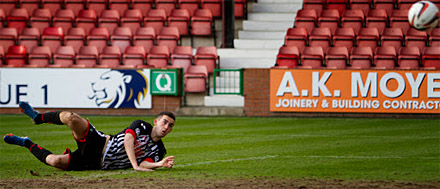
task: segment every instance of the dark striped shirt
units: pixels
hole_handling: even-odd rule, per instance
[[[148,123],[144,121],[140,120],[135,120],[129,127],[125,129],[121,132],[115,135],[111,135],[104,154],[102,163],[103,165],[102,169],[122,169],[131,168],[132,166],[128,157],[125,150],[124,143],[124,138],[126,133],[129,132],[136,138],[134,142],[134,149],[138,165],[144,161],[155,162],[162,160],[166,153],[166,150],[161,140],[154,142],[151,137],[151,132],[153,127]]]

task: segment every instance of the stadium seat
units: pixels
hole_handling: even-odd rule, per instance
[[[199,9],[200,3],[199,5],[199,0],[177,0],[177,4],[179,9],[184,9],[188,10],[190,16],[192,16],[194,14],[195,10]]]
[[[202,65],[206,66],[208,73],[213,73],[213,71],[219,64],[219,57],[217,54],[217,48],[214,46],[202,46],[204,47],[199,47],[196,49],[196,53],[194,57],[194,64],[197,65]]]
[[[90,29],[96,27],[97,25],[97,11],[96,11],[93,9],[87,9],[83,10],[80,10],[75,20],[76,24],[76,27],[80,27],[84,28],[85,32],[88,33],[89,33]],[[96,0],[92,1],[95,2],[95,1]],[[99,12],[100,14],[100,11]]]
[[[33,13],[31,12],[35,9],[38,9],[40,5],[40,0],[18,0],[18,7],[27,11],[27,13]]]
[[[156,42],[158,46],[167,46],[169,50],[169,52],[172,52],[176,46],[180,44],[180,35],[178,29],[175,27],[163,27],[160,32],[156,37]]]
[[[372,64],[373,58],[373,52],[371,48],[369,47],[355,47],[357,48],[353,48],[350,57],[350,67],[353,69],[370,69]]]
[[[21,33],[18,37],[18,44],[26,47],[26,49],[32,50],[34,46],[35,47],[38,46],[40,42],[40,34],[39,29],[35,28],[24,28]]]
[[[170,58],[171,60],[171,65],[183,68],[184,72],[185,73],[186,73],[188,69],[192,64],[193,57],[192,52],[192,47],[190,46],[176,46],[171,54]]]
[[[397,61],[397,53],[395,48],[391,46],[383,46],[381,47],[377,47],[375,51],[373,64],[374,63],[376,69],[394,69],[396,65]]]
[[[41,6],[44,10],[45,9],[49,10],[51,15],[54,15],[56,11],[57,10],[62,8],[64,3],[64,0],[41,0]]]
[[[191,32],[190,30],[191,35],[202,36],[210,36],[214,33],[213,22],[213,17],[210,10],[208,9],[197,9],[194,13],[194,14],[191,18]]]
[[[314,28],[309,36],[309,46],[312,47],[321,47],[324,52],[328,51],[327,50],[331,45],[331,37],[332,35],[330,29],[325,27],[321,27],[323,28]]]
[[[110,10],[114,10],[118,11],[119,15],[122,15],[124,12],[125,11],[129,9],[130,5],[130,0],[108,0],[108,7]],[[104,9],[103,11],[105,11]],[[101,13],[102,15],[102,12]]]
[[[324,53],[323,48],[319,47],[305,47],[301,55],[301,65],[299,68],[313,69],[317,69],[321,68],[324,62]]]
[[[94,46],[82,46],[76,56],[76,63],[74,66],[74,67],[81,68],[90,68],[95,67],[98,63],[98,54],[99,56],[98,49]]]
[[[12,8],[7,16],[6,21],[7,27],[12,28],[16,28],[18,33],[20,33],[22,29],[26,27],[29,17],[27,10],[23,8],[14,8],[13,10]]]
[[[6,16],[5,12],[4,11],[2,7],[1,9],[1,3],[0,5],[0,28],[3,28],[5,24]]]
[[[155,8],[157,9],[161,9],[165,10],[166,15],[169,16],[170,16],[172,11],[176,8],[177,0],[155,0]]]
[[[143,46],[147,53],[151,49],[154,44],[156,39],[156,35],[154,29],[151,27],[142,27],[137,29],[135,34],[133,37],[133,45],[138,46]]]
[[[0,2],[0,6],[4,11],[6,14],[10,12],[10,10],[16,8],[17,2],[19,1],[15,0],[3,0],[1,1]]]
[[[391,28],[400,28],[405,36],[407,31],[410,27],[408,20],[408,9],[396,9],[398,10],[393,10],[393,11],[390,17],[390,23],[389,21],[390,27]]]
[[[74,49],[76,54],[77,53],[78,53],[80,47],[86,45],[86,36],[85,32],[83,28],[70,28],[67,33],[64,37],[64,45],[67,46],[72,46]]]
[[[87,46],[94,46],[96,47],[98,52],[100,52],[104,47],[108,45],[109,40],[110,36],[110,32],[109,32],[108,28],[91,28],[91,29],[88,36],[87,34],[86,40],[87,38],[86,42]]]
[[[28,65],[25,66],[28,67],[39,67],[43,68],[48,66],[51,63],[52,59],[52,53],[49,48],[50,47],[44,46],[38,46],[33,48],[28,57]]]
[[[146,13],[147,12],[151,9],[152,9],[154,3],[153,0],[131,0],[131,3],[132,9],[137,9],[141,10]]]
[[[352,28],[337,28],[332,38],[334,47],[346,47],[350,53],[352,47],[356,46],[355,45],[355,41],[356,41],[354,29]]]
[[[344,14],[343,13],[346,9],[348,5],[348,1],[346,0],[326,0],[326,9],[333,9],[338,10],[340,15]]]
[[[200,66],[194,65],[196,66],[190,66],[188,69],[187,73],[184,74],[184,92],[200,93],[205,92],[207,87],[206,88],[208,76],[208,72],[205,66]]]
[[[303,48],[307,45],[308,45],[308,36],[307,32],[305,28],[289,28],[286,33],[284,42],[284,46],[296,46],[299,50],[299,52],[302,52]]]
[[[4,65],[5,54],[2,46],[0,46],[0,67],[3,67]]]
[[[361,28],[356,38],[358,48],[359,47],[370,47],[371,49],[375,49],[378,45],[379,40],[380,41],[378,29],[376,28]]]
[[[367,15],[369,10],[372,5],[372,4],[371,0],[350,0],[349,3],[350,9],[360,9],[362,10],[364,15]]]
[[[220,0],[200,0],[200,4],[202,9],[207,9],[211,11],[213,17],[217,18],[221,17],[222,13],[222,1]]]
[[[103,10],[105,10],[108,5],[107,6],[107,1],[109,0],[85,0],[86,3],[85,3],[88,10],[94,10],[94,11],[96,15],[100,15]],[[78,18],[80,14],[81,13],[78,13]]]
[[[58,10],[57,10],[54,16],[52,21],[53,23],[53,27],[61,27],[64,31],[68,32],[67,31],[74,26],[75,20],[75,15],[73,11],[69,9],[60,9]]]
[[[144,61],[146,56],[146,54],[145,49],[141,46],[128,46],[125,50],[124,55],[123,53],[122,58],[123,68],[146,68],[150,66],[145,65]]]
[[[154,28],[156,34],[158,34],[164,25],[165,25],[166,19],[167,18],[165,10],[161,9],[152,9],[148,11],[144,18],[144,27],[150,27]]]
[[[415,47],[403,47],[401,48],[400,48],[398,56],[398,64],[400,69],[419,69],[420,62],[421,58],[421,54],[419,48]]]
[[[398,9],[402,10],[403,9],[410,9],[411,6],[418,1],[420,0],[397,0],[397,3]]]
[[[429,46],[434,47],[439,47],[440,45],[440,28],[434,28],[431,32],[431,33],[429,37]]]
[[[385,9],[370,9],[366,18],[366,27],[373,27],[377,28],[380,34],[381,34],[386,27],[388,23],[388,15]]]
[[[188,30],[189,30],[188,26],[189,26],[190,19],[190,15],[187,9],[174,9],[171,13],[171,14],[167,19],[168,27],[175,27],[178,29],[179,33],[181,36],[185,36],[189,34]]]
[[[2,48],[4,49],[8,49],[8,47],[16,44],[18,36],[18,33],[16,28],[0,28],[0,46],[4,47]]]
[[[325,1],[323,0],[304,0],[303,3],[303,9],[315,10],[318,16],[319,14],[320,16],[322,9],[323,11],[324,7]]]
[[[112,46],[116,46],[120,48],[121,52],[124,52],[126,48],[132,44],[131,39],[132,41],[132,33],[129,27],[118,27],[113,31],[113,35],[110,38],[110,43]]]
[[[61,27],[49,27],[44,29],[42,34],[41,37],[41,45],[46,46],[48,46],[51,50],[53,53],[55,50],[58,46],[62,46],[63,44],[64,37],[63,30]]]
[[[121,24],[120,22],[121,27],[126,27],[130,28],[131,31],[135,31],[142,26],[143,15],[140,9],[129,9],[124,12],[122,17],[121,18]]]
[[[395,1],[397,0],[374,0],[372,1],[373,3],[373,8],[376,9],[384,9],[388,15],[391,15],[392,10],[393,12]]]
[[[146,57],[147,65],[153,66],[156,68],[165,68],[168,64],[170,56],[170,52],[167,46],[153,46],[150,50]]]
[[[348,63],[349,53],[348,49],[345,47],[333,47],[329,48],[327,53],[325,57],[325,63],[327,68],[332,69],[345,69]]]
[[[235,0],[234,3],[234,16],[237,18],[242,18],[247,16],[247,0]]]
[[[404,40],[403,33],[401,29],[402,28],[385,28],[385,29],[381,36],[381,42],[380,42],[382,47],[391,46],[395,48],[396,50],[400,49],[403,45]]]
[[[119,47],[113,46],[105,46],[102,51],[99,55],[99,65],[96,65],[96,67],[103,68],[117,68],[120,66],[121,58],[121,52]]]
[[[5,56],[5,66],[8,67],[23,67],[26,65],[27,59],[27,52],[25,46],[15,45],[11,45],[13,46],[9,46],[7,52]]]
[[[64,6],[66,10],[71,10],[73,13],[73,15],[78,15],[79,11],[83,9],[85,9],[85,2],[87,1],[83,0],[64,0]]]
[[[362,10],[358,9],[350,9],[345,11],[341,19],[341,27],[348,28],[353,28],[355,32],[356,36],[363,25],[364,23],[365,16]]]
[[[335,31],[339,26],[339,19],[340,21],[339,11],[335,9],[326,9],[321,12],[321,15],[318,19],[318,26],[322,28],[325,27],[329,28],[331,32],[332,36],[335,32]]]
[[[405,37],[405,46],[410,47],[414,46],[419,48],[422,53],[424,48],[425,48],[428,41],[427,34],[426,32],[419,31],[411,27],[407,32],[406,36]]]
[[[282,66],[288,68],[295,68],[298,66],[299,62],[300,55],[298,47],[294,46],[282,46],[279,50],[277,55],[276,66]]]
[[[53,65],[49,65],[49,67],[55,67],[59,68],[62,67],[64,68],[73,66],[75,61],[75,56],[76,54],[72,46],[60,46],[54,51],[53,56]]]
[[[297,28],[305,28],[307,32],[307,34],[310,34],[314,27],[315,28],[317,25],[317,20],[318,14],[317,16],[316,10],[312,9],[302,9],[298,11],[296,17],[295,16],[294,27]]]
[[[98,27],[104,28],[108,28],[108,29],[111,35],[114,29],[114,28],[119,27],[120,23],[120,13],[116,10],[103,10],[101,13],[100,17],[98,19]]]
[[[424,68],[433,69],[440,69],[440,47],[426,47],[423,52],[422,59],[422,64]]]
[[[44,28],[48,27],[52,25],[52,15],[49,9],[34,9],[30,18],[29,17],[29,21],[30,27],[37,28],[39,31],[39,33],[42,33],[44,29]]]

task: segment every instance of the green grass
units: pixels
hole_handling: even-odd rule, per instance
[[[279,179],[332,179],[355,180],[424,181],[440,181],[440,121],[425,119],[338,119],[304,118],[217,118],[195,117],[178,117],[174,131],[163,139],[168,151],[168,155],[174,155],[176,167],[172,169],[159,169],[155,172],[137,173],[130,170],[66,172],[42,164],[25,148],[0,142],[0,179],[17,178],[71,177],[78,178],[114,178],[139,177],[213,179],[248,178],[261,177]],[[56,153],[62,153],[66,147],[76,150],[76,145],[68,128],[64,126],[48,125],[34,126],[26,116],[18,115],[0,115],[0,134],[13,133],[22,136],[28,136],[36,143]],[[109,134],[118,133],[136,119],[143,119],[151,123],[154,117],[89,116],[91,123],[99,130]],[[30,170],[40,173],[40,177],[31,176]]]

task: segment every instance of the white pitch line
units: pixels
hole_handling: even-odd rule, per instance
[[[192,163],[177,165],[173,167],[184,167],[198,165],[203,165],[216,163],[231,162],[240,161],[255,160],[259,160],[273,158],[280,157],[276,155],[267,155],[269,156],[253,157],[245,158],[229,159],[221,160],[205,161]]]

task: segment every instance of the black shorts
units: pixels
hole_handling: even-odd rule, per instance
[[[94,126],[88,123],[88,129],[83,140],[79,140],[75,139],[77,142],[78,149],[70,154],[69,160],[69,164],[65,170],[77,170],[75,171],[84,170],[94,170],[101,169],[102,153],[106,140],[106,135],[101,132],[96,130]]]

